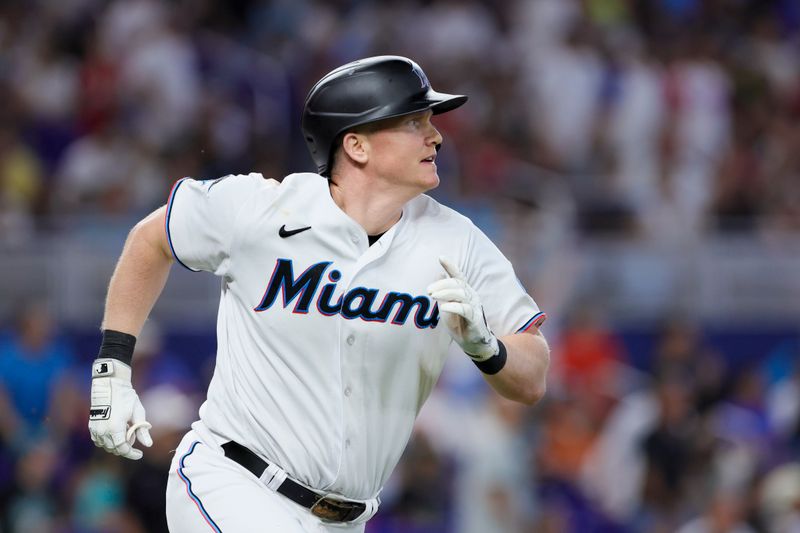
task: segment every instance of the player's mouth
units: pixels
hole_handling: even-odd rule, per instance
[[[436,154],[434,152],[434,154],[421,160],[421,163],[428,164],[433,164],[435,165]]]

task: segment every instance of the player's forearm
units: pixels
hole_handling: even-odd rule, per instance
[[[507,362],[501,371],[496,374],[490,375],[484,374],[485,379],[501,395],[512,400],[531,405],[537,402],[544,396],[546,389],[546,376],[549,365],[549,347],[544,337],[540,334],[519,333],[505,336],[500,338],[506,348],[507,354]]]
[[[165,208],[162,207],[140,222],[131,230],[110,282],[106,303],[102,329],[110,329],[138,336],[144,323],[152,308],[162,291],[167,279],[172,261],[164,231]]]

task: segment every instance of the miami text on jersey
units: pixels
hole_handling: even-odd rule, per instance
[[[414,324],[420,329],[436,327],[439,321],[438,305],[432,303],[429,297],[391,291],[385,294],[382,301],[377,307],[373,307],[379,294],[379,289],[360,287],[356,287],[339,296],[335,302],[330,302],[342,273],[333,268],[327,275],[328,282],[318,292],[323,276],[332,263],[330,261],[313,264],[295,279],[293,272],[293,264],[292,259],[277,259],[273,273],[261,301],[253,310],[260,312],[269,309],[277,299],[279,291],[282,295],[284,309],[294,300],[293,313],[307,314],[314,299],[319,313],[328,316],[339,314],[347,319],[359,318],[366,321],[387,322],[391,315],[391,324],[403,325],[414,309]]]

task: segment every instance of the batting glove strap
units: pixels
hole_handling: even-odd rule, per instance
[[[473,360],[473,361],[480,371],[488,375],[495,375],[503,369],[507,361],[507,353],[506,348],[501,340],[497,340],[499,349],[498,354],[482,361]]]
[[[461,345],[466,354],[476,363],[487,361],[500,353],[500,341],[490,330],[486,321],[484,312],[481,306],[480,313],[483,318],[483,329],[475,324],[470,324],[472,331],[467,330],[467,333],[473,333],[471,337],[467,337]]]
[[[118,360],[110,358],[98,358],[93,362],[92,369],[92,378],[106,378],[115,377],[124,380],[129,384],[131,383],[132,371],[130,366]]]

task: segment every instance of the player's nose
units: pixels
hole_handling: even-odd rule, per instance
[[[434,124],[429,123],[429,132],[427,138],[429,144],[435,146],[437,151],[438,151],[443,141],[443,137],[439,131],[432,125]]]

